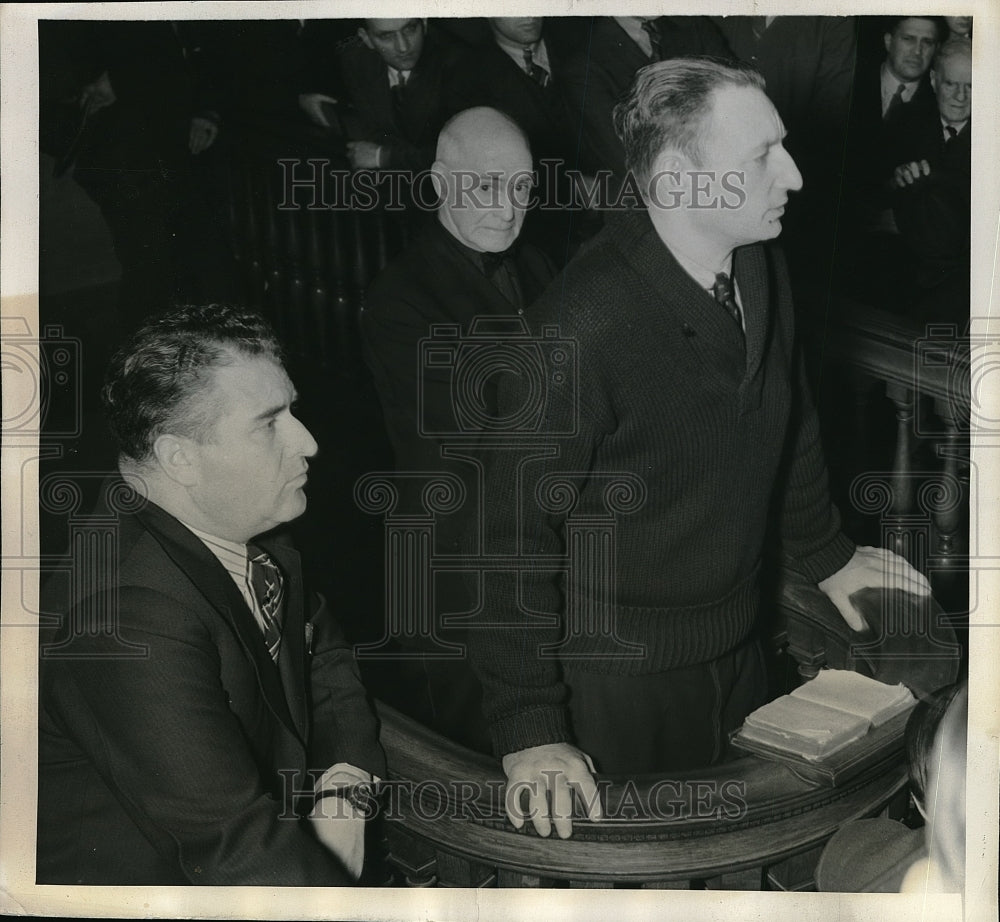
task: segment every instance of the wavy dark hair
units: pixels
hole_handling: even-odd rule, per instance
[[[101,395],[106,416],[121,456],[137,462],[148,460],[157,436],[167,432],[203,440],[209,435],[218,415],[212,400],[206,398],[212,369],[233,363],[239,356],[265,356],[282,365],[282,349],[271,327],[261,316],[231,305],[184,305],[152,319],[132,335],[110,362]]]

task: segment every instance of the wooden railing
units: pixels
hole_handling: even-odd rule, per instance
[[[605,818],[598,823],[576,818],[571,839],[540,838],[528,823],[519,832],[503,818],[504,779],[498,763],[457,746],[388,707],[380,706],[381,737],[390,765],[390,794],[382,812],[382,827],[396,886],[619,887],[691,889],[801,889],[809,886],[819,847],[845,822],[879,812],[904,788],[906,773],[898,754],[835,789],[805,781],[784,767],[749,756],[701,771],[631,779],[598,777]]]

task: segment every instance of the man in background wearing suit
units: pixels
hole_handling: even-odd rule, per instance
[[[574,115],[582,120],[584,145],[594,170],[609,169],[620,183],[625,177],[625,158],[622,146],[614,131],[612,112],[615,105],[629,88],[636,72],[648,63],[680,56],[704,54],[730,58],[732,54],[726,42],[713,22],[706,17],[692,16],[666,17],[632,17],[596,17],[589,36],[568,63],[566,76],[567,96]]]
[[[548,26],[543,17],[496,17],[488,19],[489,37],[480,47],[480,67],[488,95],[488,104],[511,116],[525,132],[530,143],[537,178],[536,193],[540,206],[527,215],[524,231],[525,238],[541,248],[560,266],[565,263],[587,230],[583,213],[559,207],[572,201],[573,187],[565,170],[579,168],[578,146],[579,129],[571,119],[564,93],[564,69],[573,36],[567,36]]]
[[[856,200],[854,205],[862,225],[875,226],[887,207],[887,182],[897,162],[893,161],[894,140],[904,115],[911,117],[918,112],[933,113],[936,108],[928,73],[939,42],[940,24],[933,17],[896,17],[885,22],[880,32],[877,58],[872,51],[874,36],[863,33],[859,44],[857,69],[850,113],[846,168],[849,189]]]
[[[532,155],[523,132],[507,115],[481,106],[458,114],[441,131],[433,173],[441,200],[435,221],[377,278],[369,291],[361,323],[366,357],[378,391],[398,471],[451,472],[467,482],[467,504],[477,501],[471,467],[443,456],[440,439],[423,433],[462,433],[456,427],[451,368],[420,366],[420,341],[431,336],[434,324],[450,324],[459,338],[467,336],[474,319],[518,318],[553,278],[554,270],[549,258],[519,237],[531,188]],[[489,750],[479,706],[479,684],[464,661],[441,661],[430,652],[426,658],[412,657],[394,666],[386,695],[431,727],[476,749]],[[467,610],[468,592],[457,573],[438,575],[435,616]],[[455,554],[469,510],[437,518],[438,551]],[[401,486],[400,510],[420,511],[421,481],[408,478]],[[493,412],[494,390],[483,395],[485,414]],[[463,642],[457,631],[447,641]],[[412,682],[400,680],[409,670]]]
[[[428,32],[426,19],[366,19],[358,29],[357,38],[337,48],[337,57],[344,98],[336,98],[352,107],[345,118],[348,135],[346,154],[353,169],[403,169],[419,171],[431,166],[437,135],[446,120],[460,110],[483,101],[475,67],[466,52]],[[335,84],[331,75],[331,84],[316,88],[327,94]],[[317,112],[307,109],[317,121]]]
[[[351,653],[321,599],[306,594],[297,552],[273,529],[303,514],[307,468],[318,446],[291,410],[296,398],[273,333],[258,316],[215,306],[178,309],[142,327],[112,361],[103,394],[123,478],[105,484],[105,512],[118,515],[117,550],[104,575],[77,574],[93,584],[71,597],[60,638],[41,647],[37,883],[141,885],[189,884],[295,886],[350,884],[361,872],[364,844],[364,802],[386,767]],[[96,611],[107,611],[115,630],[72,630]]]
[[[901,121],[897,155],[900,162],[893,172],[893,215],[905,248],[896,272],[905,305],[923,320],[957,322],[964,325],[968,321],[971,217],[971,133],[972,55],[969,41],[953,40],[942,45],[929,72],[937,103],[935,113],[913,112]]]

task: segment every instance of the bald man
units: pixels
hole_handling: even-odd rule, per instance
[[[441,205],[424,233],[378,276],[369,291],[361,322],[366,360],[373,375],[398,471],[453,472],[467,482],[469,501],[474,503],[472,468],[441,453],[450,433],[463,442],[470,434],[457,418],[452,393],[454,363],[422,368],[420,341],[432,335],[432,325],[449,324],[455,328],[445,348],[467,336],[474,319],[518,318],[552,280],[555,268],[543,252],[519,238],[532,185],[532,155],[524,134],[513,120],[493,108],[476,107],[457,114],[440,131],[432,170]],[[391,667],[391,683],[382,691],[377,674],[371,677],[379,693],[445,735],[485,752],[490,748],[479,710],[479,685],[463,660],[443,661],[419,656]],[[439,573],[435,583],[435,618],[471,607],[458,574]],[[437,517],[437,552],[457,554],[466,507],[454,514]],[[405,482],[398,511],[419,513],[422,484],[416,478]],[[437,634],[460,644],[458,633],[441,630]],[[485,411],[493,409],[491,392],[486,390]]]

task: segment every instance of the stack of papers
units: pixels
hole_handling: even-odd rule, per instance
[[[913,707],[917,702],[907,688],[901,685],[890,686],[853,672],[840,670],[825,670],[814,679],[794,691],[758,709],[748,716],[740,733],[744,740],[813,760],[823,759],[864,736],[870,731]]]

